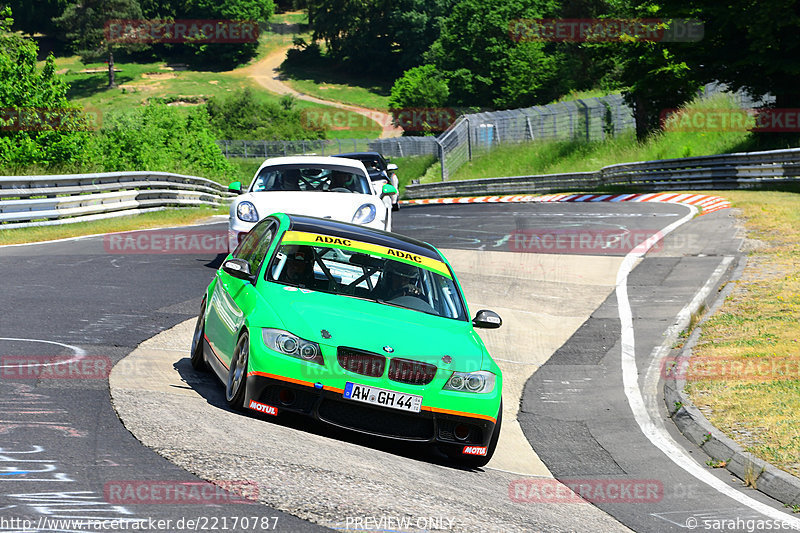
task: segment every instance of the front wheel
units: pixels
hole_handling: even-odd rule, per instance
[[[247,332],[243,332],[237,344],[233,357],[232,356],[226,387],[226,400],[229,406],[237,410],[242,410],[244,406],[245,385],[249,358],[249,336]]]
[[[486,456],[479,456],[465,455],[462,453],[464,446],[458,445],[447,446],[441,450],[452,461],[467,468],[477,468],[484,467],[491,459],[495,451],[499,438],[502,423],[503,405],[501,400],[500,406],[496,422],[487,450]]]
[[[204,330],[204,319],[206,300],[204,298],[201,304],[201,308],[197,320],[192,340],[191,353],[190,359],[193,369],[200,371],[206,371],[208,368],[203,352]]]

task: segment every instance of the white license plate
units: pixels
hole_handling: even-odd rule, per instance
[[[394,391],[347,382],[343,394],[344,398],[371,404],[417,413],[421,410],[422,396],[406,394]]]

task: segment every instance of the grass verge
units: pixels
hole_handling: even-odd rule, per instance
[[[727,191],[718,193],[731,200],[734,206],[741,210],[751,248],[748,264],[722,307],[701,326],[701,335],[693,354],[691,368],[697,371],[696,379],[687,380],[687,390],[692,400],[713,424],[751,453],[796,476],[800,476],[800,247],[800,194],[788,192],[758,191]]]
[[[161,227],[190,225],[215,215],[228,213],[228,206],[216,208],[209,207],[195,208],[179,208],[101,220],[61,225],[11,229],[3,230],[0,225],[0,245],[15,244],[46,241],[88,235],[136,230]]]

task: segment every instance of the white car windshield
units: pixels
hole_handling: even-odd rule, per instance
[[[346,193],[371,194],[371,189],[367,177],[350,167],[328,166],[282,165],[265,167],[260,171],[251,188],[251,192],[274,191],[324,191]]]
[[[300,244],[282,244],[277,250],[267,271],[267,279],[288,285],[329,293],[370,300],[383,304],[401,307],[456,320],[466,320],[466,312],[459,293],[453,280],[430,269],[380,256],[353,250]]]

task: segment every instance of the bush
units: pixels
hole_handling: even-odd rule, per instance
[[[199,107],[188,110],[178,109],[164,105],[150,105],[119,114],[107,119],[93,143],[93,159],[101,164],[103,171],[116,171],[145,170],[185,173],[209,176],[227,175],[232,172],[232,168],[217,145],[206,109]]]
[[[210,120],[218,139],[246,140],[325,139],[325,129],[309,127],[304,123],[302,112],[294,109],[294,100],[282,99],[280,104],[258,101],[250,89],[245,89],[223,98],[212,98],[207,105]]]

